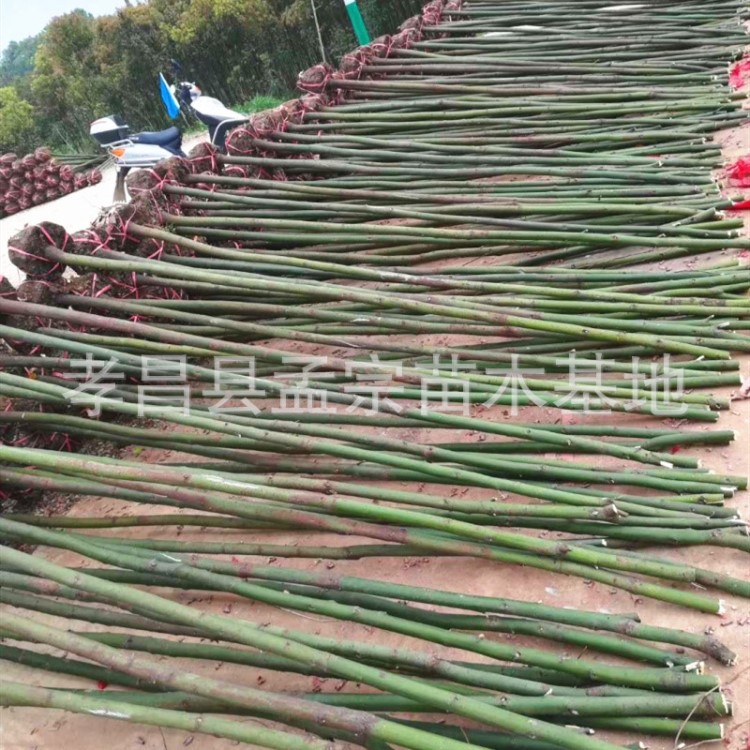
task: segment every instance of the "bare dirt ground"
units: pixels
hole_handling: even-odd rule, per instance
[[[722,617],[694,613],[665,603],[644,600],[599,584],[518,567],[505,566],[472,559],[413,558],[352,561],[285,560],[283,564],[305,569],[335,568],[336,572],[447,590],[536,601],[552,605],[611,612],[637,612],[644,622],[696,632],[712,632],[740,655],[737,667],[729,668],[707,662],[706,669],[720,677],[728,697],[734,701],[735,715],[726,721],[726,737],[719,745],[731,750],[747,750],[750,746],[750,601],[726,596],[726,614]],[[176,731],[130,725],[118,721],[30,709],[5,709],[0,722],[0,746],[4,750],[56,750],[73,746],[80,750],[178,750],[186,746],[194,750],[228,750],[239,743]],[[303,628],[323,635],[351,639],[375,639],[385,645],[406,648],[413,646],[411,639],[321,617],[295,613],[222,596],[183,592],[177,598],[213,612],[284,626]],[[232,665],[184,660],[184,668],[263,688],[307,691],[354,690],[356,686],[339,681],[287,675],[282,678],[264,671]],[[701,449],[704,464],[720,473],[750,474],[750,400],[738,400],[721,417],[720,428],[735,430],[737,437],[732,446]],[[735,550],[702,547],[665,551],[667,557],[739,576],[750,577],[746,556]],[[161,512],[166,509],[138,506],[137,510],[121,501],[85,498],[69,511],[75,516]],[[83,681],[36,673],[23,667],[7,664],[4,673],[9,679],[35,680],[44,685],[91,687]],[[728,161],[750,152],[750,127],[717,134]],[[168,455],[148,449],[141,452],[125,451],[123,457],[158,462],[170,459]],[[269,532],[262,537],[270,543],[301,544],[300,534]],[[329,535],[304,533],[305,543],[340,545],[345,540]],[[183,539],[219,540],[219,536],[207,530],[203,532],[187,529],[174,531]],[[750,493],[742,493],[730,502],[744,518],[750,518]],[[122,530],[115,533],[146,538],[165,538],[164,529]],[[62,564],[76,564],[80,561],[69,553],[45,550],[40,554]],[[555,419],[551,411],[527,409],[519,417],[524,421]],[[673,738],[649,741],[651,750],[670,750],[681,745]],[[413,429],[400,435],[414,441],[428,441],[429,430]],[[471,436],[441,430],[440,440],[471,440]],[[221,539],[250,540],[248,532],[221,532]],[[488,633],[488,638],[533,644],[534,640]],[[583,657],[583,651],[559,648],[560,656]],[[609,734],[610,738],[623,743],[633,741],[634,736]],[[743,377],[750,375],[750,356],[742,359]],[[425,491],[442,491],[438,486],[419,485]],[[713,263],[715,256],[698,260],[697,265]],[[48,622],[67,627],[63,621],[48,617]],[[750,235],[750,212],[745,212],[746,227]],[[435,647],[434,652],[449,656],[451,651]],[[678,268],[685,262],[675,261],[667,267]],[[725,389],[716,395],[731,396],[731,390]],[[629,416],[628,424],[637,423],[637,417]],[[346,539],[346,543],[360,543],[355,539]],[[621,415],[607,419],[624,420]],[[582,416],[566,418],[582,421]]]

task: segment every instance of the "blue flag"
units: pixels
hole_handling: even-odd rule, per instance
[[[176,119],[180,112],[180,107],[178,102],[162,73],[159,73],[159,86],[161,97],[170,119]]]

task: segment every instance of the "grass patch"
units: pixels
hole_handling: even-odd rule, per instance
[[[274,108],[293,96],[282,98],[266,95],[257,95],[252,98],[232,108],[244,112],[251,114]]]

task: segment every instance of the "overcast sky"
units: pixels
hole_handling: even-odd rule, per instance
[[[88,11],[95,15],[103,15],[111,13],[114,9],[124,4],[123,0],[0,0],[0,50],[4,50],[11,41],[19,41],[42,30],[53,17],[64,14],[78,8]]]

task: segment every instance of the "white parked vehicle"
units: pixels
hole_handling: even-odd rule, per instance
[[[117,172],[114,201],[125,200],[125,178],[131,169],[152,167],[159,161],[174,156],[186,157],[182,147],[182,132],[178,127],[172,126],[160,131],[144,131],[132,134],[129,127],[120,115],[109,115],[93,121],[90,126],[90,135],[113,156]],[[230,129],[247,121],[248,115],[231,110],[216,98],[205,96],[194,83],[182,82],[176,92],[173,86],[172,91],[208,129],[210,141],[219,151],[224,151],[226,135]]]

